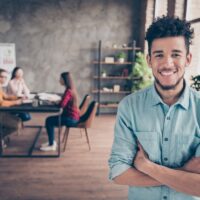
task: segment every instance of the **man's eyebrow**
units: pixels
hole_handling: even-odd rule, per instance
[[[178,49],[173,49],[172,52],[175,53],[183,53],[183,51]],[[163,53],[163,50],[156,50],[151,53],[153,54]]]
[[[163,51],[161,50],[156,50],[152,52],[152,54],[161,53],[163,53]]]
[[[171,51],[177,53],[182,53],[184,51],[176,49],[175,49]]]

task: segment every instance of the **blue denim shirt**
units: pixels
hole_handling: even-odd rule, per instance
[[[148,155],[150,160],[161,165],[171,168],[181,167],[185,163],[193,156],[200,156],[200,93],[194,91],[186,84],[184,91],[178,101],[173,105],[169,106],[163,102],[153,86],[146,89],[130,95],[126,97],[120,102],[116,119],[114,140],[109,161],[110,171],[109,177],[111,180],[133,166],[133,161],[137,151],[137,147],[136,140],[140,140],[139,141]],[[150,187],[135,187],[129,186],[129,190],[128,199],[133,200],[159,200],[163,199],[172,200],[200,200],[200,197],[196,197],[178,192],[166,186]]]

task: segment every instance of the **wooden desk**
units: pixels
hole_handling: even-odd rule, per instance
[[[36,107],[33,107],[32,104],[23,104],[19,106],[5,107],[0,107],[0,112],[16,112],[14,113],[21,112],[40,113],[59,113],[60,118],[61,116],[62,110],[63,109],[59,107],[54,105],[40,105]],[[61,121],[61,117],[59,120],[58,135],[58,146],[57,155],[45,155],[32,155],[33,150],[41,132],[43,126],[27,126],[29,127],[38,129],[38,132],[29,150],[27,155],[12,155],[14,154],[4,155],[3,153],[2,142],[1,142],[0,143],[0,157],[41,157],[46,157],[51,158],[60,157],[61,147],[60,135],[61,131],[61,125],[60,127]],[[0,142],[2,138],[3,136],[3,128],[1,123],[0,126]],[[3,119],[1,118],[0,120],[2,121]]]

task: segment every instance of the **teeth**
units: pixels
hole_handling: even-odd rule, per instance
[[[171,71],[163,71],[162,70],[161,75],[165,76],[169,76],[173,74],[175,72]]]

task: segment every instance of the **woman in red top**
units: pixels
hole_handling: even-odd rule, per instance
[[[59,104],[59,106],[63,108],[63,111],[61,117],[61,126],[76,126],[80,118],[79,112],[78,101],[77,92],[74,85],[71,75],[69,72],[65,72],[61,74],[60,79],[60,83],[66,88],[63,96]],[[55,151],[57,146],[57,145],[54,139],[54,127],[58,127],[59,121],[59,116],[51,116],[46,119],[46,123],[45,124],[48,136],[49,141],[41,146],[40,150],[45,151]]]

